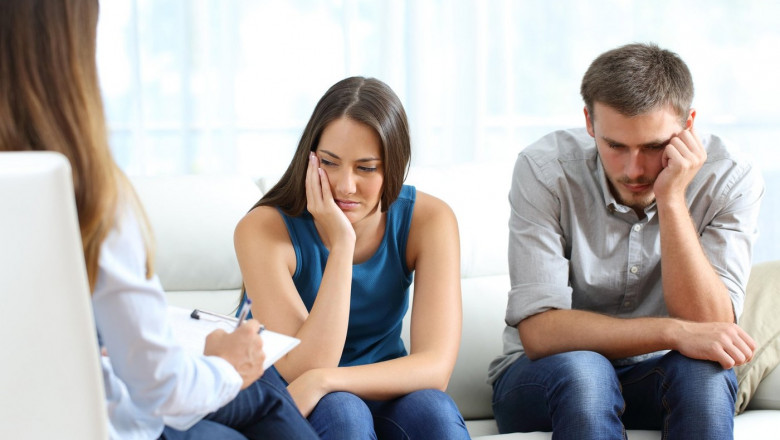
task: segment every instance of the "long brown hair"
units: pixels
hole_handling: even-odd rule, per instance
[[[131,193],[133,206],[140,207],[129,183],[114,161],[110,152],[96,63],[96,36],[99,5],[97,0],[3,0],[0,4],[0,151],[31,151],[44,150],[60,152],[68,158],[72,168],[76,203],[90,288],[94,289],[97,276],[100,246],[115,222],[119,193]],[[147,261],[147,275],[151,275],[151,253]]]
[[[331,122],[342,117],[346,117],[371,127],[380,137],[383,157],[384,177],[381,199],[381,208],[384,213],[398,196],[406,176],[411,158],[411,148],[408,124],[406,114],[399,98],[388,85],[377,79],[356,76],[344,79],[333,85],[321,98],[315,108],[304,130],[291,163],[279,182],[260,199],[254,206],[273,206],[278,207],[289,216],[299,216],[306,206],[305,177],[310,152],[316,150],[323,130]]]

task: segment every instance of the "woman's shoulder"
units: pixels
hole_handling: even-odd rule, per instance
[[[426,218],[433,217],[454,218],[454,213],[448,204],[443,200],[437,197],[419,190],[416,191],[416,196],[415,207],[413,217],[416,216]]]
[[[251,210],[240,219],[235,230],[235,236],[250,237],[274,236],[283,231],[286,237],[286,229],[282,214],[276,207],[268,206],[257,206]]]
[[[457,221],[454,213],[450,206],[443,200],[437,197],[419,190],[417,190],[415,203],[410,228],[411,236],[416,237],[425,236],[429,232],[440,230],[447,231],[457,230]]]

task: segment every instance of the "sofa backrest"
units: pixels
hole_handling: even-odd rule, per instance
[[[233,245],[233,232],[237,223],[263,194],[250,178],[218,176],[173,176],[169,177],[132,177],[131,180],[144,206],[154,232],[156,242],[155,269],[171,303],[184,307],[198,307],[228,314],[237,306],[242,280]]]

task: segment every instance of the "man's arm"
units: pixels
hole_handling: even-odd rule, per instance
[[[711,323],[694,323],[671,318],[641,318],[621,319],[580,310],[550,310],[525,318],[517,326],[526,354],[532,360],[559,353],[578,350],[596,351],[609,359],[618,359],[661,350],[676,350],[689,357],[717,362],[724,368],[729,368],[749,362],[756,347],[755,342],[736,324],[715,322]]]
[[[689,130],[684,130],[674,137],[664,151],[663,160],[664,169],[659,174],[654,185],[659,219],[661,248],[662,278],[664,297],[670,316],[697,322],[735,322],[736,320],[729,292],[702,249],[697,232],[692,222],[686,200],[686,189],[706,160],[707,154],[699,138],[691,126]]]

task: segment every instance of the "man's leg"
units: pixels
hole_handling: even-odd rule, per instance
[[[737,383],[733,370],[725,370],[714,362],[691,359],[674,351],[631,366],[618,368],[618,374],[623,387],[626,409],[623,419],[625,426],[630,429],[660,429],[664,439],[733,439],[733,430]]]
[[[553,439],[625,439],[625,434],[620,418],[624,405],[615,371],[610,362],[598,353],[586,351],[576,351],[549,356],[532,362],[524,355],[505,371],[494,385],[493,408],[500,433],[514,432],[553,431]]]

